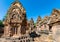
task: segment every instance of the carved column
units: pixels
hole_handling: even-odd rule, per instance
[[[21,26],[22,25],[20,25],[17,30],[17,35],[21,36],[19,35],[21,35],[21,30],[20,32]]]
[[[6,36],[6,25],[4,28],[4,36]]]
[[[4,27],[4,35],[5,37],[9,37],[10,35],[10,25],[8,25]]]
[[[16,31],[17,31],[15,26],[15,34],[16,36]]]

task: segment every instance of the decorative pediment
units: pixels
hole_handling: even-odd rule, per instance
[[[7,22],[11,23],[9,22],[15,22],[13,23],[18,22],[19,23],[23,21],[21,20],[24,20],[25,15],[26,17],[26,12],[24,8],[22,6],[20,2],[16,1],[12,3],[10,8],[9,9],[7,13],[7,17],[5,22],[9,21]],[[18,20],[18,21],[17,22],[17,20]]]

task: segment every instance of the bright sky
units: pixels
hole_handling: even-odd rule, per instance
[[[41,16],[43,18],[45,16],[49,16],[54,8],[59,9],[60,9],[60,0],[20,0],[20,1],[25,9],[26,9],[27,19],[30,20],[30,18],[33,18],[35,22],[36,21],[38,16]],[[7,11],[9,8],[12,2],[16,1],[14,0],[0,0],[0,20],[2,20],[5,15],[6,15]]]

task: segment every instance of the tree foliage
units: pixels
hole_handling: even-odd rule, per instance
[[[4,21],[0,20],[0,27],[1,27],[5,26],[3,24],[3,22]]]

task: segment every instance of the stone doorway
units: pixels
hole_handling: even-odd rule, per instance
[[[20,30],[21,30],[21,34],[25,34],[26,32],[26,26],[22,26]]]
[[[17,35],[18,29],[18,27],[12,27],[11,30],[11,36]]]

